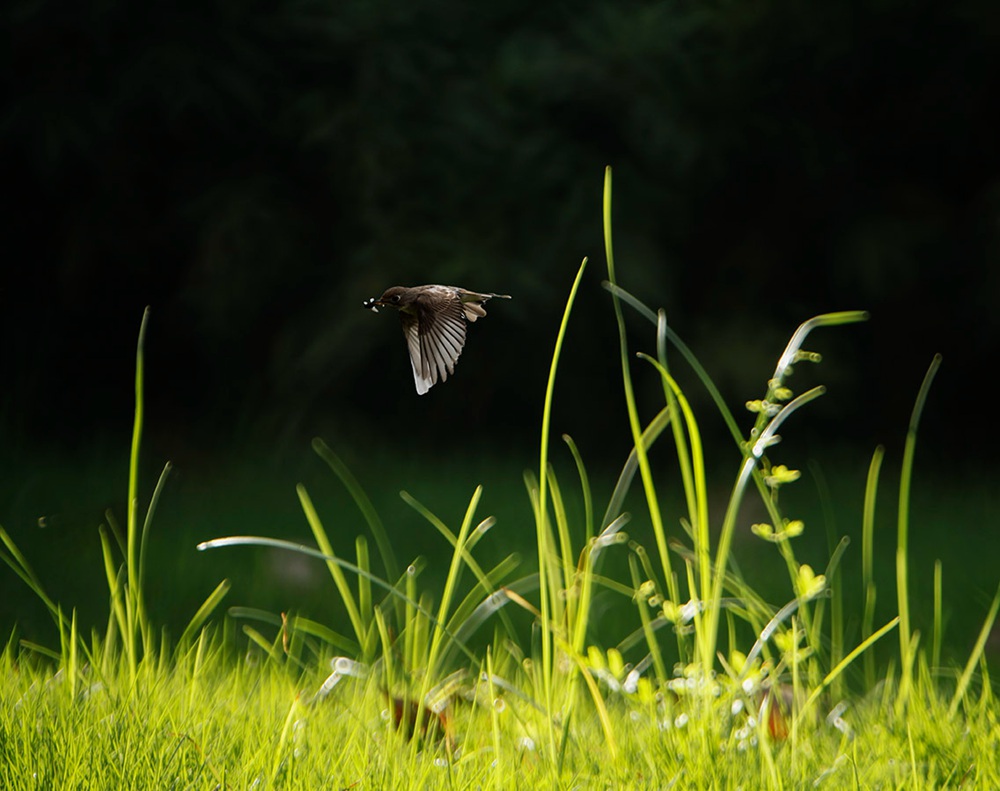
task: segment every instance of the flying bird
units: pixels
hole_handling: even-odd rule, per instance
[[[391,307],[398,310],[409,352],[417,393],[423,396],[437,381],[445,381],[454,371],[454,367],[464,347],[466,335],[466,322],[473,322],[486,315],[484,304],[491,298],[511,299],[508,295],[472,292],[458,287],[438,285],[425,285],[414,287],[395,286],[386,290],[380,297],[366,300],[362,306],[378,313],[378,307]]]

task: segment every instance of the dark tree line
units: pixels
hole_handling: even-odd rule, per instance
[[[989,404],[982,380],[998,340],[1000,185],[995,107],[1000,90],[1000,16],[989,2],[706,3],[702,2],[470,3],[454,2],[190,2],[147,4],[92,0],[73,4],[22,1],[5,7],[2,133],[6,202],[2,325],[6,381],[0,412],[13,443],[92,442],[94,426],[128,426],[135,335],[144,305],[153,306],[149,368],[152,429],[206,443],[294,441],[322,431],[403,443],[409,434],[463,442],[465,429],[504,443],[533,438],[551,346],[567,289],[582,255],[592,258],[568,346],[561,414],[567,429],[585,423],[596,438],[625,435],[616,377],[616,340],[603,278],[600,197],[603,166],[614,166],[616,243],[623,284],[653,306],[663,306],[736,403],[757,395],[786,337],[801,319],[830,309],[869,308],[873,323],[823,338],[829,362],[823,375],[856,402],[848,427],[830,418],[827,428],[844,434],[901,430],[930,354],[945,353],[938,408],[949,411],[959,398],[970,417]],[[473,330],[455,380],[417,400],[395,319],[363,313],[359,303],[389,285],[443,282],[516,295]],[[828,414],[845,415],[842,399]]]

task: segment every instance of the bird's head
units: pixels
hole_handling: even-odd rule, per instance
[[[365,301],[362,305],[366,308],[377,312],[377,307],[387,307],[400,308],[405,305],[404,296],[408,289],[400,286],[396,286],[385,290],[381,296],[376,299],[372,298]]]

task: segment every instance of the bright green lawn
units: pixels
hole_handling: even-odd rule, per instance
[[[947,701],[923,696],[934,684],[924,678],[907,715],[894,715],[895,684],[883,684],[866,699],[852,701],[838,720],[827,721],[828,703],[811,712],[795,738],[772,744],[737,706],[750,701],[727,692],[700,713],[671,700],[647,701],[603,688],[614,745],[603,730],[588,700],[581,699],[572,716],[564,747],[554,755],[546,740],[544,717],[521,698],[468,677],[449,708],[451,741],[408,742],[393,727],[376,681],[344,678],[323,699],[314,698],[325,678],[316,665],[300,675],[252,650],[246,657],[227,656],[215,646],[187,654],[168,668],[146,667],[133,683],[120,665],[108,676],[84,670],[74,684],[65,671],[55,675],[6,660],[0,666],[0,786],[6,789],[63,788],[503,788],[710,788],[808,787],[818,780],[826,788],[999,788],[997,701],[990,695],[969,695],[956,716],[948,716]],[[518,687],[532,687],[523,666],[506,656],[493,670]]]

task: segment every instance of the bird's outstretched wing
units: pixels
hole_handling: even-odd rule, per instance
[[[461,298],[454,288],[436,287],[434,292],[423,294],[414,301],[412,311],[399,311],[408,347],[417,393],[423,395],[437,382],[446,380],[449,374],[454,373],[454,367],[463,349],[466,337],[466,312]]]

